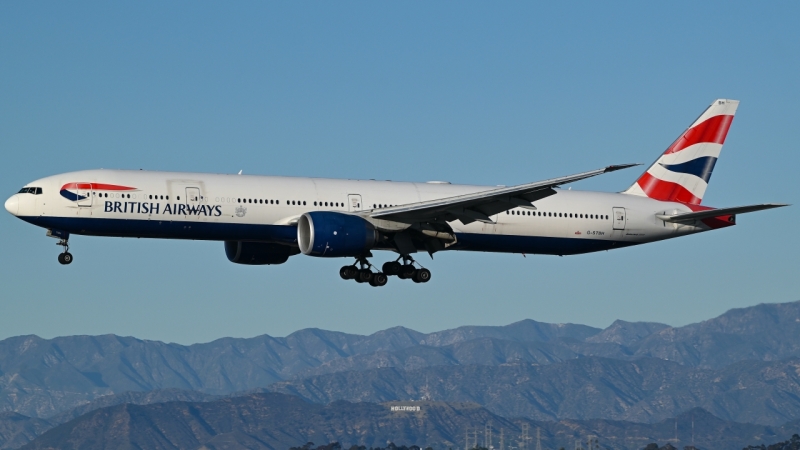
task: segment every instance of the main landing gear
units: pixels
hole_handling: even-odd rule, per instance
[[[342,279],[349,280],[354,280],[359,283],[368,283],[374,287],[378,287],[386,285],[388,281],[388,276],[394,275],[401,279],[411,279],[417,283],[425,283],[429,281],[431,277],[431,271],[421,266],[417,269],[414,264],[420,265],[409,256],[403,255],[395,261],[386,262],[382,267],[382,272],[373,272],[371,268],[375,267],[364,257],[357,258],[356,263],[352,265],[342,267],[339,272]],[[402,265],[398,260],[403,259]]]
[[[58,255],[58,260],[60,264],[65,265],[69,264],[73,261],[73,257],[71,253],[69,253],[69,247],[67,239],[60,239],[57,245],[64,247],[64,251]]]

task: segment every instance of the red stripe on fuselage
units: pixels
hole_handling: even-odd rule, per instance
[[[61,190],[70,189],[97,190],[120,191],[127,191],[136,190],[136,188],[123,186],[106,184],[100,183],[93,183],[78,182],[74,183],[68,183],[61,187]]]
[[[730,127],[734,116],[732,115],[719,115],[710,118],[688,130],[671,145],[663,154],[675,153],[688,147],[700,143],[711,143],[724,144],[725,139]]]
[[[672,182],[661,180],[653,176],[646,171],[637,182],[641,188],[649,198],[665,201],[671,201],[695,205],[699,205],[702,199],[695,196],[689,191],[680,185]]]

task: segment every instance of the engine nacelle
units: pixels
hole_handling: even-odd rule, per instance
[[[287,246],[277,244],[256,242],[229,241],[224,242],[226,256],[232,263],[251,265],[275,265],[285,263],[291,255],[298,254],[297,250]]]
[[[318,257],[335,257],[360,256],[372,249],[377,239],[377,232],[372,224],[360,217],[336,212],[317,211],[305,213],[299,218],[297,231],[299,249],[303,254]]]

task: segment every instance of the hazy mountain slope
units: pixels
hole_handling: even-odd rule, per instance
[[[315,367],[297,373],[293,378],[303,378],[330,373],[348,371],[362,371],[376,368],[395,367],[405,370],[411,370],[425,367],[443,365],[497,365],[518,362],[530,362],[540,364],[549,364],[587,356],[599,356],[620,359],[633,359],[631,350],[616,344],[591,344],[571,339],[556,339],[546,342],[522,342],[502,340],[493,338],[477,338],[472,340],[440,347],[416,346],[394,351],[383,351],[332,360]]]
[[[629,322],[617,320],[601,332],[587,338],[585,341],[591,343],[611,343],[629,347],[633,346],[643,339],[670,326],[665,324],[649,322]]]
[[[0,413],[0,450],[13,449],[18,448],[26,444],[52,427],[52,425],[48,420],[33,418],[11,412]]]
[[[740,422],[776,424],[800,418],[800,359],[775,362],[741,362],[720,370],[699,369],[653,358],[625,361],[590,356],[547,365],[513,364],[498,366],[437,366],[408,371],[390,368],[353,372],[342,372],[277,383],[267,389],[299,396],[321,404],[337,400],[376,402],[419,399],[424,396],[438,401],[479,403],[497,414],[509,417],[528,417],[540,420],[602,418],[643,422],[655,422],[695,407],[702,407],[721,417]]]
[[[100,397],[88,403],[48,418],[47,421],[53,424],[61,424],[67,422],[97,409],[123,404],[143,405],[168,402],[172,401],[205,402],[215,400],[220,398],[220,396],[206,394],[196,391],[191,391],[175,389],[167,389],[165,390],[141,391],[131,391]]]
[[[594,434],[602,447],[638,450],[650,442],[664,442],[674,437],[675,418],[655,424],[640,424],[605,420],[546,422],[511,420],[494,415],[476,405],[423,402],[414,405],[420,407],[420,412],[391,412],[390,405],[338,402],[325,406],[306,403],[294,397],[275,394],[260,394],[201,403],[173,402],[143,406],[121,405],[100,409],[50,430],[23,449],[74,449],[89,450],[111,448],[195,448],[218,449],[227,448],[284,449],[311,441],[316,443],[341,442],[345,448],[353,444],[384,446],[390,441],[406,445],[464,448],[466,430],[492,422],[493,444],[497,445],[501,428],[508,445],[518,445],[521,424],[527,421],[533,437],[540,428],[543,448],[571,447],[576,440]],[[786,427],[772,427],[725,422],[701,410],[694,410],[679,417],[677,421],[681,431],[678,443],[689,444],[689,422],[694,419],[695,444],[710,450],[740,448],[748,444],[770,442],[788,438],[791,434]]]
[[[0,341],[0,410],[13,411],[35,416],[46,417],[103,396],[120,392],[173,388],[223,394],[265,386],[329,361],[358,354],[398,350],[418,345],[428,336],[400,326],[365,336],[314,329],[301,330],[283,338],[274,338],[266,335],[248,339],[223,338],[209,343],[186,346],[111,335],[61,337],[48,340],[33,336],[21,336]],[[505,336],[506,327],[509,341],[531,335],[547,340],[555,336],[583,336],[599,330],[579,325],[550,325],[528,320],[504,327],[467,327],[436,333],[436,339],[454,343],[465,336]]]
[[[771,361],[800,356],[800,302],[776,304],[761,304],[746,308],[733,309],[716,318],[679,328],[666,328],[646,337],[636,344],[635,355],[659,358],[693,366],[719,368],[737,361],[752,360]]]
[[[479,338],[493,338],[521,342],[546,342],[559,338],[570,338],[582,341],[600,332],[600,329],[583,325],[571,324],[554,324],[538,322],[528,319],[502,327],[478,326],[465,326],[450,330],[426,334],[418,344],[440,347]]]
[[[47,417],[89,402],[99,397],[127,391],[145,391],[174,388],[221,395],[250,390],[295,377],[306,377],[341,371],[365,370],[383,367],[397,367],[406,370],[443,365],[494,365],[518,362],[557,363],[588,356],[598,356],[626,360],[641,357],[652,357],[697,367],[719,369],[740,361],[773,361],[800,356],[800,303],[767,304],[730,311],[715,319],[679,328],[665,327],[661,324],[616,322],[606,330],[571,324],[547,324],[526,320],[502,327],[469,326],[428,334],[397,327],[365,336],[314,329],[301,330],[284,338],[262,336],[246,339],[223,338],[209,343],[186,346],[110,335],[64,337],[47,340],[30,335],[0,340],[0,411],[13,411],[32,416]]]

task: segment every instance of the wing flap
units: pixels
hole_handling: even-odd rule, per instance
[[[473,193],[374,210],[365,212],[368,217],[407,223],[461,220],[464,224],[476,221],[492,223],[490,216],[518,207],[533,208],[532,202],[556,194],[555,188],[561,185],[638,165],[638,164],[611,165],[600,169],[552,179],[508,187],[501,187]]]

